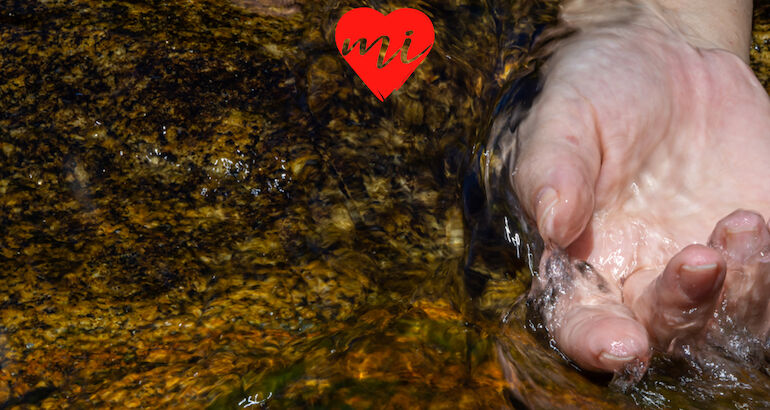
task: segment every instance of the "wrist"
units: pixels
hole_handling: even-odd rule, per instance
[[[719,48],[727,50],[741,57],[744,61],[748,61],[751,41],[752,0],[655,0],[656,4],[660,9],[665,17],[670,20],[670,24],[675,25],[690,43],[697,47],[708,48]]]
[[[751,37],[751,23],[752,1],[748,0],[568,0],[563,4],[562,17],[566,23],[580,29],[589,29],[596,26],[637,24],[653,28],[662,28],[670,35],[679,36],[696,48],[716,48],[728,50],[748,62]]]

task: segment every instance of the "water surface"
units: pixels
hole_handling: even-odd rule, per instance
[[[626,393],[607,387],[609,379],[580,373],[551,349],[520,298],[529,283],[527,271],[497,228],[482,225],[476,230],[462,218],[481,204],[462,201],[463,174],[503,87],[530,64],[529,50],[534,34],[555,21],[556,2],[518,1],[319,2],[194,0],[120,1],[72,0],[22,1],[0,0],[0,305],[0,407],[240,407],[321,408],[414,407],[457,408],[545,406],[551,403],[590,407],[664,406],[713,405],[713,399],[754,405],[768,401],[767,377],[757,368],[732,381],[709,378],[662,357],[644,381]],[[346,10],[365,4],[384,12],[409,5],[428,13],[436,29],[436,43],[430,55],[401,89],[380,103],[339,56],[333,44],[333,25]],[[768,86],[770,6],[757,10],[753,67]]]

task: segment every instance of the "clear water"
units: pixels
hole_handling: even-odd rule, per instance
[[[529,50],[534,34],[555,21],[556,2],[438,1],[399,2],[170,0],[164,1],[53,0],[42,2],[0,1],[0,275],[0,407],[269,407],[274,408],[461,407],[650,407],[767,406],[767,370],[735,368],[729,361],[708,362],[697,368],[660,356],[640,383],[622,389],[605,376],[581,373],[552,348],[538,318],[529,313],[524,296],[529,285],[528,254],[537,257],[537,247],[504,210],[487,207],[472,169],[500,96],[531,64]],[[334,24],[345,10],[366,5],[385,11],[408,5],[428,13],[436,29],[435,49],[404,86],[382,103],[375,98],[338,55],[332,41]]]

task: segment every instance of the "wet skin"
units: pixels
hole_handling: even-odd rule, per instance
[[[684,344],[725,343],[729,334],[766,342],[770,317],[767,300],[770,295],[770,233],[763,216],[770,216],[770,99],[744,61],[733,53],[718,49],[697,48],[654,17],[643,17],[631,23],[595,25],[564,41],[546,64],[544,89],[517,133],[521,146],[510,182],[529,217],[535,221],[547,245],[533,292],[549,291],[557,280],[546,266],[554,249],[565,248],[572,259],[588,261],[593,275],[576,275],[545,314],[547,326],[561,350],[585,369],[612,372],[637,361],[647,365],[652,349],[671,351]]]

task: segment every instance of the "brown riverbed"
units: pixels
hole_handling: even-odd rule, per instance
[[[607,386],[609,380],[577,372],[528,328],[524,305],[516,302],[529,282],[524,269],[500,270],[508,262],[469,260],[458,173],[503,85],[529,64],[527,48],[537,28],[554,23],[556,3],[487,1],[364,2],[384,12],[409,5],[427,12],[436,27],[436,43],[429,56],[405,85],[383,102],[378,101],[339,56],[333,44],[333,26],[344,12],[363,3],[348,1],[171,0],[167,1],[0,0],[0,385],[0,408],[120,407],[237,408],[257,401],[270,408],[496,408],[548,403],[611,407],[643,405],[685,406],[769,403],[768,378],[762,369],[748,369],[727,382],[669,370],[680,365],[662,357],[642,383],[624,393]],[[770,84],[770,6],[756,4],[752,66],[767,88]],[[506,379],[496,351],[505,347],[516,371]],[[482,289],[468,289],[467,271],[490,279]]]

